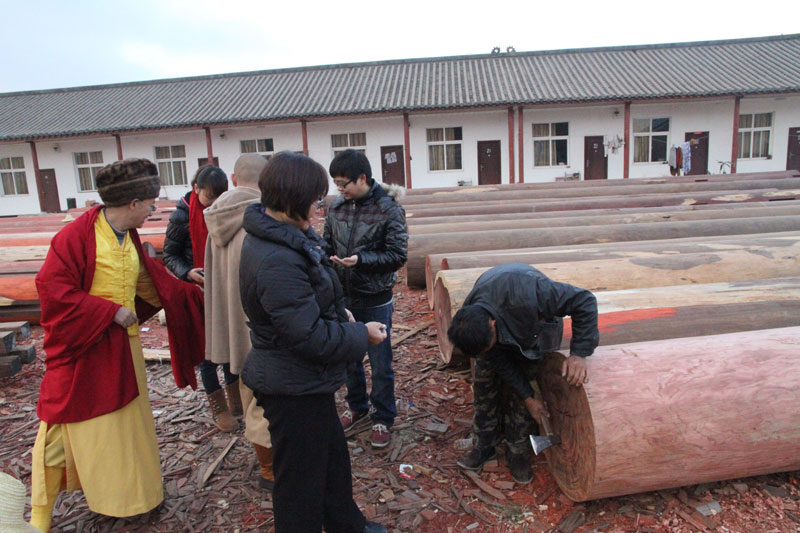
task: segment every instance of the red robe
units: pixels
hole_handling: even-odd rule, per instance
[[[89,294],[95,272],[96,252],[95,221],[104,206],[96,206],[59,231],[53,239],[44,264],[35,279],[41,306],[41,321],[45,334],[44,343],[46,371],[41,384],[37,412],[40,419],[50,424],[79,422],[118,410],[136,397],[138,392],[127,330],[112,321],[120,305],[105,299]],[[178,280],[169,274],[161,264],[144,254],[137,231],[131,230],[130,235],[139,255],[140,266],[147,269],[167,316],[172,368],[177,387],[197,386],[194,366],[204,359],[204,320],[202,291],[195,285]],[[141,323],[159,310],[137,297],[135,311]]]

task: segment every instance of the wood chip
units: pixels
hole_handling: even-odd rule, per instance
[[[480,489],[499,500],[504,501],[506,500],[506,496],[486,483],[474,472],[466,470],[462,472],[480,488]]]

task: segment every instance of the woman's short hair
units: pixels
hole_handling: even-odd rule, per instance
[[[491,343],[493,335],[490,324],[491,315],[483,308],[477,305],[468,305],[462,307],[454,316],[447,332],[449,340],[465,355],[469,357],[476,357],[485,351]]]
[[[261,202],[263,207],[284,213],[295,220],[308,220],[308,213],[311,205],[327,194],[329,185],[326,171],[321,165],[309,157],[302,154],[286,151],[273,155],[262,171],[259,180],[259,187],[261,191]]]
[[[191,183],[193,185],[197,185],[199,189],[205,190],[215,199],[228,190],[228,181],[226,173],[219,167],[212,165],[204,165],[197,170]]]

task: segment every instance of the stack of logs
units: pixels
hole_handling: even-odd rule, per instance
[[[583,388],[568,387],[560,374],[561,353],[549,354],[541,364],[539,379],[555,433],[560,435],[563,443],[546,451],[549,467],[566,496],[578,501],[800,468],[800,428],[795,411],[800,399],[800,220],[800,171],[755,174],[510,185],[411,191],[404,200],[410,233],[407,281],[412,288],[426,288],[435,314],[442,358],[447,362],[462,356],[449,344],[445,331],[479,275],[492,266],[513,262],[530,263],[553,279],[592,290],[598,298],[601,345],[588,361],[591,379]],[[571,328],[567,318],[562,349],[568,351]]]
[[[40,312],[38,298],[34,280],[48,252],[52,237],[68,223],[82,214],[87,208],[70,210],[68,213],[0,218],[0,330],[3,322],[23,320],[38,324]],[[170,200],[157,202],[157,209],[138,231],[145,247],[159,253],[163,250],[165,232],[170,213],[175,209],[175,202]]]
[[[34,361],[36,356],[35,345],[31,343],[20,345],[17,344],[18,341],[24,341],[31,338],[31,328],[28,322],[23,321],[21,322],[6,322],[0,324],[0,378],[12,375],[20,371],[23,365]]]

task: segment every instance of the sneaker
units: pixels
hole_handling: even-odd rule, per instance
[[[382,525],[375,522],[367,521],[364,528],[364,533],[387,533],[387,529]]]
[[[486,448],[475,447],[467,454],[457,461],[457,464],[464,469],[475,471],[481,468],[484,463],[496,457],[496,452],[494,446]]]
[[[390,431],[386,425],[379,423],[372,425],[371,445],[375,448],[382,448],[386,447],[389,443],[390,439]]]
[[[340,421],[342,426],[345,431],[352,427],[355,423],[366,415],[366,413],[353,413],[350,409],[344,411],[340,417]]]
[[[533,478],[533,474],[530,465],[529,456],[526,454],[514,454],[510,453],[506,455],[507,461],[507,465],[515,482],[519,484],[527,484],[531,482]]]

